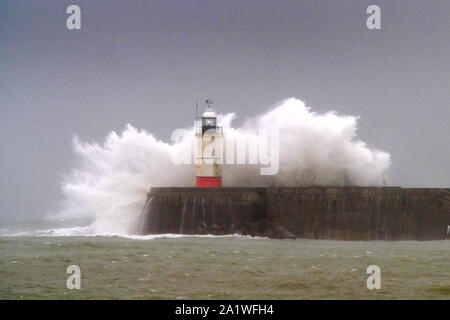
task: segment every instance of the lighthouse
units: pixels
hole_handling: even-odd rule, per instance
[[[210,100],[206,100],[207,108],[196,125],[196,187],[222,187],[222,177],[220,163],[222,152],[223,133],[221,127],[217,126],[217,117],[211,107],[212,101]]]

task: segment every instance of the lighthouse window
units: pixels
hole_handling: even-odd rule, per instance
[[[213,127],[217,124],[216,123],[215,119],[211,118],[205,118],[207,119],[203,119],[203,124],[204,126]]]

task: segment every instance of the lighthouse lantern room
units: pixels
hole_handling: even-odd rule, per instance
[[[196,187],[222,187],[222,178],[221,169],[219,161],[221,152],[223,137],[222,128],[217,125],[217,117],[211,108],[212,100],[206,100],[207,107],[206,110],[201,117],[201,121],[197,121],[196,128],[196,177]]]

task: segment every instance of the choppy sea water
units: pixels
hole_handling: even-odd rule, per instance
[[[55,232],[40,232],[31,237],[26,233],[0,237],[0,299],[450,299],[450,241],[359,242],[306,240],[278,240],[237,236],[217,237],[194,237],[174,235],[123,238],[114,236],[54,236]],[[368,290],[366,284],[367,277],[366,268],[370,265],[378,265],[381,270],[381,290]],[[69,290],[66,286],[67,277],[66,268],[75,264],[81,268],[81,290]]]

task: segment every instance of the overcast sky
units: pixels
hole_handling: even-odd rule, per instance
[[[236,112],[240,121],[268,110],[276,102],[293,96],[303,100],[317,112],[337,110],[340,114],[360,115],[358,137],[367,143],[390,153],[392,157],[389,184],[407,187],[450,187],[449,107],[450,59],[450,4],[449,0],[343,1],[284,1],[276,0],[200,1],[194,0],[124,1],[0,0],[0,217],[37,218],[57,208],[61,198],[60,187],[61,175],[69,172],[73,164],[72,138],[75,133],[83,140],[102,142],[105,135],[112,130],[121,131],[127,123],[149,131],[167,142],[172,129],[192,125],[196,101],[211,97],[221,113]],[[372,3],[381,7],[381,30],[371,31],[366,28],[366,9]],[[81,30],[68,30],[66,26],[66,7],[75,3],[81,7]]]

